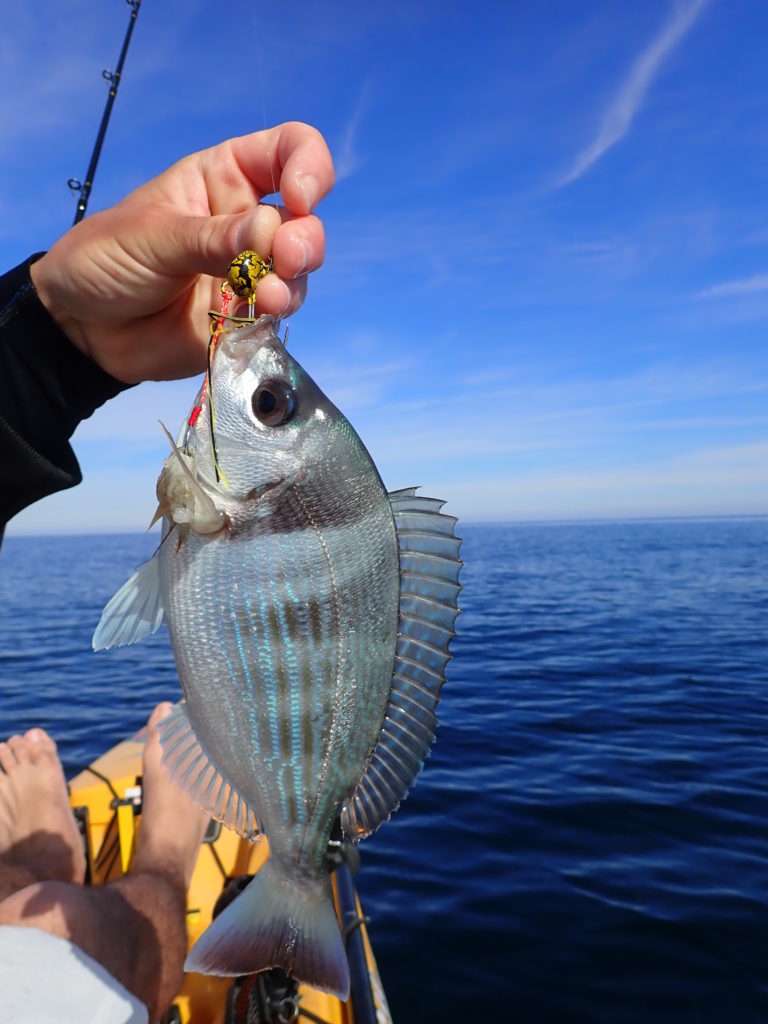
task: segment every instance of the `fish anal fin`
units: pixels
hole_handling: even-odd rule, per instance
[[[357,841],[370,834],[393,814],[408,792],[431,749],[437,724],[435,712],[441,694],[458,607],[459,543],[454,533],[456,518],[440,513],[443,501],[418,496],[414,487],[389,494],[397,532],[400,559],[401,591],[397,647],[391,688],[382,728],[362,778],[342,808],[341,823],[345,835]]]
[[[221,774],[211,760],[197,738],[188,717],[186,707],[183,702],[176,705],[168,716],[159,725],[160,739],[163,752],[163,758],[173,779],[188,795],[214,818],[246,838],[253,839],[260,830],[256,809]]]

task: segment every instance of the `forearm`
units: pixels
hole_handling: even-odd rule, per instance
[[[82,479],[78,463],[68,442],[79,422],[125,387],[105,372],[73,346],[38,298],[30,278],[29,268],[33,258],[0,278],[0,526],[26,506],[50,493],[76,485]]]

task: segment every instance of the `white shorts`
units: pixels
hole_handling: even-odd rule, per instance
[[[0,926],[0,1020],[7,1024],[148,1024],[149,1018],[146,1006],[130,993],[102,966],[72,943],[32,927]]]

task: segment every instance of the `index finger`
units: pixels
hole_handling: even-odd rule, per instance
[[[286,207],[291,213],[299,215],[308,214],[316,204],[333,186],[335,178],[332,157],[323,136],[316,128],[301,122],[288,122],[270,129],[231,140],[232,154],[243,172],[250,180],[262,197],[279,189]]]

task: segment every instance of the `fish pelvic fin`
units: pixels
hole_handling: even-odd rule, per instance
[[[344,1001],[349,995],[349,968],[341,934],[331,898],[330,882],[328,878],[313,882],[297,883],[287,880],[270,859],[241,893],[211,924],[194,945],[187,957],[184,971],[221,976],[237,976],[280,967],[301,982],[335,995]]]
[[[96,651],[132,644],[145,638],[155,632],[163,622],[164,612],[160,584],[159,561],[156,555],[137,570],[115,594],[105,606],[92,639],[92,647]]]

